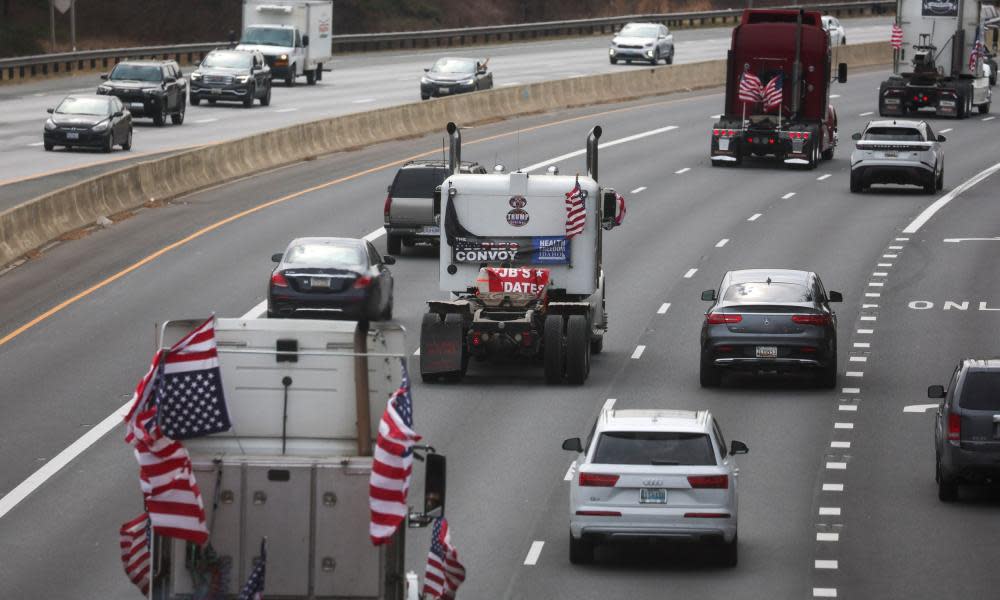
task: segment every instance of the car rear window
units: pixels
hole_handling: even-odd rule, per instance
[[[414,168],[412,169],[401,169],[397,174],[392,186],[392,196],[400,198],[432,198],[435,188],[440,185],[447,177],[446,169],[430,168]]]
[[[973,410],[1000,410],[1000,372],[971,371],[967,374],[963,385],[959,404],[961,408]]]
[[[788,303],[809,302],[813,300],[810,291],[806,286],[794,283],[764,282],[747,282],[732,284],[726,289],[723,300],[728,302],[747,303]]]
[[[351,268],[359,268],[367,263],[360,247],[354,246],[327,244],[301,244],[290,248],[286,253],[284,260],[287,263],[301,266],[316,267]]]
[[[703,466],[717,464],[709,436],[705,434],[672,432],[605,432],[600,435],[592,462],[598,464]]]
[[[872,127],[865,131],[863,139],[874,141],[924,141],[922,134],[919,130],[911,128],[887,127]]]

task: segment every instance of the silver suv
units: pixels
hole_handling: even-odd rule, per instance
[[[856,148],[851,157],[850,192],[855,193],[865,191],[873,184],[906,184],[922,186],[925,193],[932,193],[943,189],[944,156],[940,142],[945,142],[945,137],[934,133],[926,121],[900,120],[876,120],[869,122],[863,131],[852,136],[856,143]]]
[[[656,539],[671,541],[705,541],[718,543],[720,563],[735,567],[738,557],[737,550],[738,470],[733,456],[749,451],[744,443],[735,440],[727,447],[719,426],[709,411],[663,410],[614,410],[611,404],[603,409],[585,443],[578,438],[565,439],[562,448],[579,454],[570,491],[570,562],[584,564],[593,560],[594,546],[599,542]]]
[[[1000,481],[1000,359],[965,359],[955,369],[946,390],[941,384],[928,387],[928,398],[942,398],[935,420],[936,466],[936,478],[939,488],[939,499],[948,502],[958,499],[958,483],[989,482]]]

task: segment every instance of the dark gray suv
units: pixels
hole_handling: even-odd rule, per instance
[[[928,397],[943,399],[937,411],[935,426],[936,458],[936,475],[940,500],[948,502],[958,499],[958,483],[986,483],[1000,481],[1000,359],[965,359],[955,369],[948,386],[933,385],[928,388]]]

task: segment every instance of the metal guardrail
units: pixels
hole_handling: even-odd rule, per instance
[[[456,46],[584,35],[610,34],[629,21],[659,22],[673,28],[736,24],[744,10],[740,9],[674,13],[660,13],[589,19],[451,29],[363,34],[333,35],[333,50],[335,54],[355,53],[394,49],[443,48]],[[227,46],[228,42],[207,43],[95,50],[0,59],[0,82],[21,81],[73,73],[79,71],[108,70],[123,59],[171,59],[183,64],[197,64],[210,51],[221,46]],[[810,5],[805,8],[840,17],[890,14],[895,10],[896,0],[871,0],[860,2],[841,2]]]

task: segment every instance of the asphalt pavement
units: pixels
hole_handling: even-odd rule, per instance
[[[464,130],[464,156],[487,164],[530,165],[580,149],[590,126],[601,124],[606,142],[659,129],[665,131],[606,148],[601,154],[602,183],[621,190],[629,203],[626,223],[604,237],[610,332],[582,387],[545,386],[540,369],[473,364],[462,384],[413,385],[416,429],[449,458],[448,514],[453,540],[469,572],[461,597],[506,599],[644,597],[804,598],[834,594],[840,598],[991,597],[1000,577],[993,565],[1000,494],[969,488],[954,506],[938,503],[933,481],[932,413],[903,412],[904,406],[926,403],[925,385],[944,382],[959,357],[990,354],[998,317],[1000,298],[993,274],[999,241],[946,242],[944,238],[990,238],[998,235],[990,177],[956,197],[915,234],[902,232],[934,199],[916,188],[849,194],[849,143],[813,172],[753,161],[738,169],[712,168],[707,157],[711,123],[723,104],[719,89],[534,116]],[[380,250],[383,191],[401,160],[440,151],[440,136],[433,135],[321,158],[194,194],[56,247],[0,277],[0,378],[5,419],[0,423],[1,496],[124,403],[150,358],[156,321],[209,314],[240,316],[262,301],[272,254],[300,235],[372,236]],[[561,439],[584,434],[608,397],[620,407],[710,408],[728,438],[746,441],[751,452],[740,460],[740,563],[735,569],[713,566],[701,550],[641,546],[601,548],[595,566],[568,563],[567,481],[573,456],[560,450]],[[119,564],[117,527],[142,509],[134,461],[118,429],[102,438],[0,519],[0,585],[6,597],[136,597]],[[702,390],[698,383],[698,333],[704,310],[699,291],[716,286],[726,270],[747,267],[803,268],[817,271],[828,288],[845,293],[839,313],[840,379],[836,390],[818,390],[804,380],[731,377],[718,389]],[[946,136],[945,194],[994,163],[997,120],[937,121]],[[435,250],[406,250],[396,265],[396,318],[408,329],[409,352],[415,352],[424,301],[439,297]],[[883,70],[852,74],[847,85],[833,87],[843,141],[867,121]],[[426,531],[410,531],[406,567],[422,574],[429,539]],[[563,174],[584,169],[582,156],[558,163]],[[945,310],[945,300],[969,305]]]

